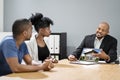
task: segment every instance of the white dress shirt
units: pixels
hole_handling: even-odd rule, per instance
[[[96,36],[94,43],[94,48],[96,49],[100,49],[100,46],[104,38],[103,38],[99,40]]]

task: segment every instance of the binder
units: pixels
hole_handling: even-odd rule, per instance
[[[49,47],[50,53],[54,53],[55,52],[54,45],[54,35],[50,35],[49,38]]]
[[[63,59],[67,57],[66,55],[67,53],[66,45],[67,45],[66,41],[67,41],[66,37],[67,37],[66,33],[50,33],[52,34],[48,37],[46,37],[44,38],[45,42],[49,49],[50,53],[53,57],[57,57],[59,59]]]
[[[60,35],[54,35],[54,50],[55,52],[53,53],[58,54],[60,53]]]

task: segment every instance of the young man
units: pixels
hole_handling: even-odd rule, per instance
[[[98,27],[96,31],[96,34],[89,35],[85,37],[81,44],[76,50],[76,51],[72,53],[74,54],[69,55],[68,58],[71,62],[72,61],[79,59],[82,51],[84,47],[85,48],[91,48],[102,49],[102,51],[98,54],[94,54],[92,55],[100,58],[100,60],[104,60],[108,63],[115,61],[117,58],[117,40],[113,37],[109,35],[108,36],[109,30],[109,24],[106,22],[101,22]]]
[[[13,36],[8,36],[4,38],[0,44],[0,76],[5,75],[11,73],[25,72],[29,72],[43,70],[49,70],[54,67],[54,66],[50,60],[46,60],[40,65],[32,65],[32,60],[29,54],[26,44],[24,42],[25,40],[29,40],[32,34],[32,26],[31,22],[27,19],[18,19],[20,20],[16,20],[13,25],[12,28],[12,30]],[[22,60],[23,58],[24,60],[27,65],[25,65],[21,64]]]

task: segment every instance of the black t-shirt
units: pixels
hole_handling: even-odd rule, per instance
[[[49,58],[50,52],[48,48],[46,44],[44,47],[42,47],[38,46],[38,59],[42,61],[44,61],[48,56]]]

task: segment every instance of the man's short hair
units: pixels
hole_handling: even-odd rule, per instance
[[[23,19],[19,19],[14,22],[12,27],[13,37],[15,37],[19,35],[24,31],[28,29],[28,26],[25,25],[29,25],[30,22],[31,21],[25,18]]]

